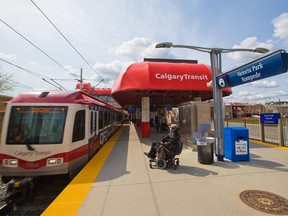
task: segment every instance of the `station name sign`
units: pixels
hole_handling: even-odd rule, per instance
[[[232,87],[244,84],[276,75],[287,72],[288,64],[288,54],[283,50],[279,50],[264,57],[244,65],[228,72],[222,74],[217,77],[217,83],[220,88],[228,87]]]
[[[280,114],[278,113],[267,113],[265,114],[260,114],[260,123],[263,124],[278,124],[278,119],[280,118]]]

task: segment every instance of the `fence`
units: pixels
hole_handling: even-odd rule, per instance
[[[249,131],[249,138],[252,139],[259,140],[265,142],[273,143],[277,144],[281,146],[287,146],[288,148],[288,121],[286,118],[284,124],[283,124],[281,119],[281,121],[279,121],[279,125],[262,125],[259,123],[255,123],[255,121],[251,121],[243,119],[239,120],[238,118],[237,121],[236,121],[232,119],[226,119],[225,122],[225,126],[241,126],[246,127]],[[211,128],[214,129],[214,124],[212,120]]]

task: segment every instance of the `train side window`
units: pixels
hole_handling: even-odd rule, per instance
[[[94,115],[94,130],[97,131],[97,112],[95,112]]]
[[[113,115],[113,122],[111,123],[116,123],[117,122],[116,113],[111,114]]]
[[[93,111],[89,112],[91,113],[90,120],[90,132],[93,132],[95,130],[94,123],[94,115]]]
[[[72,142],[77,142],[75,141],[83,140],[85,137],[85,110],[81,110],[76,112],[74,124],[73,129],[73,133]]]
[[[109,117],[110,117],[108,112],[104,112],[104,126],[110,125],[109,124]]]
[[[116,113],[113,113],[113,122],[116,123],[117,122],[117,118]]]
[[[99,130],[103,128],[104,127],[103,124],[103,120],[104,122],[103,117],[103,111],[99,111]]]
[[[113,122],[112,113],[109,113],[109,123],[107,124],[112,124]]]
[[[95,132],[96,130],[97,115],[97,112],[91,111],[90,122],[90,132]]]

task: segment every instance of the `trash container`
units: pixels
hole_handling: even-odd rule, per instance
[[[239,161],[249,161],[250,159],[249,146],[249,131],[248,129],[244,127],[235,126],[231,126],[229,127],[225,127],[224,130],[224,144],[225,158],[226,158],[234,162]]]
[[[196,138],[197,142],[198,160],[199,163],[204,164],[211,164],[214,162],[213,151],[213,143],[215,139],[212,137],[198,137],[200,138]]]

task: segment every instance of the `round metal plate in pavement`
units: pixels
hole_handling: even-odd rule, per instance
[[[288,200],[278,195],[269,192],[257,190],[246,190],[248,191],[243,191],[240,195],[241,200],[246,204],[251,207],[260,211],[271,214],[278,215],[284,215],[288,214]]]

